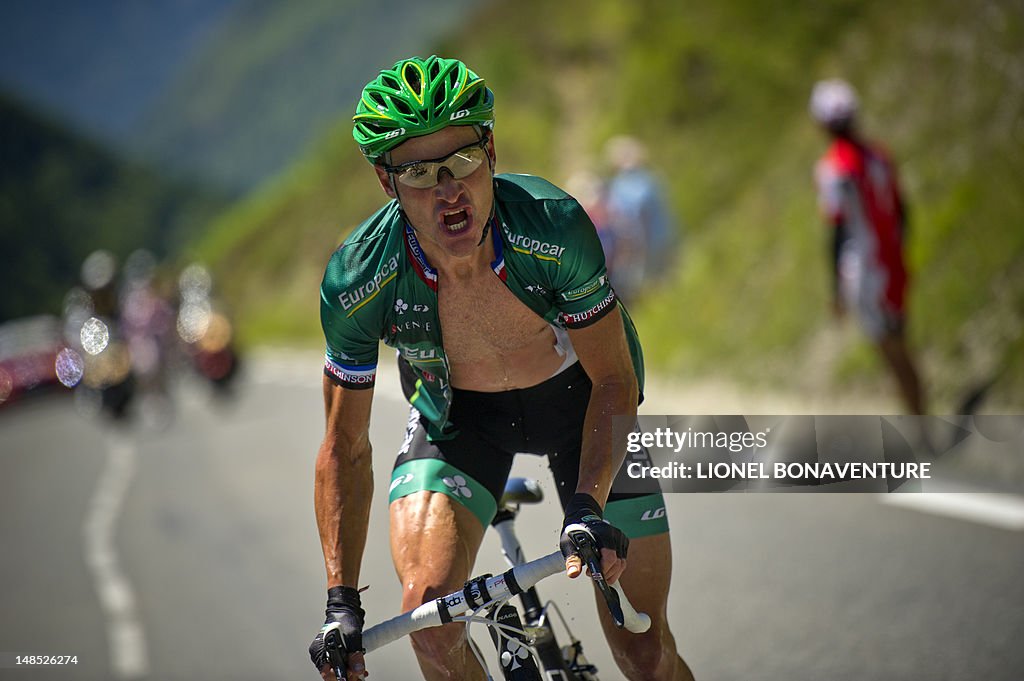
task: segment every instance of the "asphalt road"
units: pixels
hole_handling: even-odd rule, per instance
[[[71,398],[34,399],[0,410],[0,679],[314,679],[305,649],[322,619],[324,575],[312,508],[313,463],[323,420],[316,356],[255,361],[231,403],[214,402],[200,386],[185,382],[178,391],[173,423],[163,431],[151,426],[113,430],[78,412]],[[670,614],[680,649],[699,679],[1021,679],[1024,661],[1024,532],[885,504],[880,496],[863,494],[677,494],[668,496],[668,514],[673,528],[674,570]],[[375,502],[362,582],[372,587],[363,597],[371,621],[396,615],[400,594],[388,553],[385,492],[407,413],[390,376],[384,376],[376,394],[372,434],[377,460]],[[601,642],[587,585],[553,577],[540,590],[562,606],[606,680],[621,678]],[[553,549],[559,515],[550,501],[523,513],[521,538],[533,558]],[[371,678],[382,681],[419,678],[408,642],[399,642],[369,658]],[[16,655],[75,655],[78,663],[59,666],[17,665]],[[477,572],[504,570],[495,538],[490,537],[477,564]],[[551,481],[540,461],[530,458],[517,465],[516,473]]]

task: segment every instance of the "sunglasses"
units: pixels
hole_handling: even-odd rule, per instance
[[[490,137],[485,135],[482,139],[459,149],[447,156],[437,159],[414,161],[394,166],[384,166],[385,171],[395,176],[398,182],[411,188],[424,189],[436,186],[439,182],[438,176],[442,168],[447,169],[455,179],[463,179],[477,170],[487,159],[486,145]]]

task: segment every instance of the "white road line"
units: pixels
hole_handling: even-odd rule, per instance
[[[122,436],[108,438],[108,459],[90,503],[83,528],[85,559],[93,577],[96,592],[107,619],[111,666],[117,679],[136,679],[148,675],[149,667],[145,635],[136,611],[136,600],[130,584],[119,566],[114,544],[116,521],[135,470],[136,446]]]
[[[1014,531],[1024,530],[1024,498],[1015,495],[994,493],[901,493],[880,496],[881,503],[922,512],[965,520]]]

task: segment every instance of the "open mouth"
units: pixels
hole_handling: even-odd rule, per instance
[[[442,220],[446,231],[450,234],[457,234],[467,229],[469,225],[469,214],[467,209],[456,209],[458,210],[447,211],[442,214]]]

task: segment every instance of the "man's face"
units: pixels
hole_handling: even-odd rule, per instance
[[[493,141],[488,141],[486,148],[491,164],[484,163],[469,175],[461,179],[455,179],[447,169],[439,170],[437,186],[421,189],[407,186],[396,180],[393,188],[387,173],[379,167],[375,168],[384,191],[392,198],[398,198],[429,257],[467,257],[475,252],[493,205],[493,185],[490,167],[495,163]],[[439,159],[477,141],[478,136],[473,126],[451,126],[435,133],[408,140],[392,152],[391,165],[396,166],[413,161]]]

